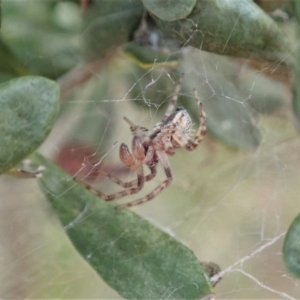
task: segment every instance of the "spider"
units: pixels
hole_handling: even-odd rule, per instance
[[[194,98],[199,108],[199,117],[200,125],[193,140],[191,137],[192,131],[192,121],[187,111],[182,107],[177,107],[177,101],[180,90],[181,83],[179,82],[175,89],[174,94],[164,115],[162,121],[155,126],[152,132],[148,132],[147,128],[135,124],[125,117],[124,120],[129,124],[131,132],[133,136],[132,145],[132,153],[124,142],[120,146],[119,155],[122,163],[137,174],[137,179],[129,182],[124,182],[111,174],[102,172],[106,176],[111,180],[125,189],[119,192],[109,195],[107,195],[95,189],[90,185],[74,177],[74,180],[82,185],[90,191],[106,201],[110,201],[124,197],[129,195],[138,193],[144,186],[145,182],[149,181],[155,177],[157,172],[156,169],[159,161],[163,167],[166,175],[166,179],[150,193],[143,197],[137,200],[116,206],[115,209],[122,209],[145,203],[155,197],[172,183],[173,177],[168,157],[168,155],[174,155],[177,148],[185,147],[188,151],[193,151],[203,139],[206,133],[206,115],[202,108],[202,104],[195,89],[194,90]],[[144,175],[143,164],[149,168],[150,172],[147,176]]]

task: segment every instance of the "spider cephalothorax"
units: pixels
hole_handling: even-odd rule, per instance
[[[167,178],[149,194],[137,200],[121,205],[116,206],[117,210],[141,204],[154,198],[164,189],[170,185],[173,179],[170,165],[168,159],[168,155],[174,155],[177,148],[184,147],[190,151],[194,150],[205,136],[206,132],[206,116],[202,108],[202,104],[198,96],[196,91],[194,91],[194,96],[199,108],[199,118],[200,124],[194,139],[191,138],[193,125],[191,118],[186,110],[182,107],[177,107],[177,101],[180,85],[177,85],[174,95],[161,122],[156,125],[151,133],[147,128],[136,125],[125,117],[125,121],[130,125],[130,129],[133,136],[132,145],[132,154],[126,144],[122,143],[120,147],[119,155],[121,160],[127,167],[136,172],[138,179],[128,182],[124,182],[110,174],[106,173],[104,174],[117,184],[126,189],[111,195],[106,195],[87,184],[75,178],[74,179],[101,198],[107,201],[121,198],[125,196],[139,192],[143,187],[145,182],[155,178],[157,165],[159,161],[164,169]],[[149,168],[150,172],[147,176],[144,175],[143,164]]]

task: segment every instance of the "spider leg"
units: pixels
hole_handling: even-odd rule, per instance
[[[153,147],[149,146],[146,155],[140,157],[144,160],[141,161],[146,164],[150,170],[150,175],[149,173],[146,177],[145,175],[145,181],[149,181],[153,179],[156,175],[157,171],[156,170],[157,161],[156,161],[154,154],[155,153]],[[137,185],[137,180],[134,180],[129,182],[125,182],[114,176],[113,175],[106,172],[101,172],[103,175],[107,177],[115,183],[125,188],[129,188]],[[131,155],[127,146],[123,144],[122,149],[120,148],[120,156],[122,161],[124,155],[122,155],[123,150],[124,152],[125,150],[126,156]],[[134,143],[138,145],[133,145],[134,148],[139,148],[141,144],[139,140],[138,140]],[[134,164],[133,159],[131,156],[129,163],[127,163],[127,166],[130,167],[130,165]],[[145,149],[141,149],[139,150],[144,152]]]
[[[162,191],[172,183],[173,178],[170,166],[167,155],[162,151],[157,151],[157,153],[159,160],[163,166],[164,168],[167,179],[164,181],[152,191],[152,192],[145,196],[137,200],[127,203],[121,205],[117,205],[115,208],[118,210],[142,204],[153,199],[155,197]]]
[[[156,166],[152,166],[152,167],[149,166],[150,171],[150,175],[149,173],[145,178],[145,181],[149,181],[153,179],[156,175],[157,173]]]
[[[82,181],[75,177],[72,179],[83,186],[92,193],[106,201],[110,201],[124,197],[128,195],[137,193],[138,192],[143,188],[145,179],[143,172],[143,166],[141,163],[137,169],[136,168],[137,174],[137,186],[112,194],[108,195],[104,194],[100,191],[97,190],[89,184]]]
[[[90,185],[80,180],[75,177],[73,179],[82,185],[91,192],[98,196],[106,201],[110,201],[124,197],[128,195],[137,193],[142,189],[144,185],[145,179],[143,171],[143,160],[145,157],[145,150],[142,144],[142,142],[139,136],[134,136],[132,143],[133,155],[131,154],[127,145],[123,143],[120,146],[119,155],[122,162],[129,168],[136,171],[137,175],[137,182],[136,186],[124,190],[110,195],[103,194],[103,193],[95,189]]]
[[[121,186],[121,187],[128,188],[135,186],[137,186],[137,180],[133,180],[128,182],[125,182],[123,181],[111,174],[106,172],[103,172],[101,171],[102,174],[111,180],[115,183]],[[145,177],[145,182],[152,180],[156,175],[157,171],[155,166],[153,167],[149,167],[151,173],[146,176]]]
[[[163,123],[170,115],[174,110],[177,104],[178,97],[181,87],[182,78],[180,78],[178,83],[175,88],[174,94],[171,100],[162,120]]]
[[[203,110],[203,106],[201,101],[196,90],[194,88],[194,97],[199,107],[199,120],[200,122],[199,127],[195,136],[194,141],[190,139],[189,138],[186,144],[185,143],[185,148],[190,151],[193,151],[203,139],[207,131],[206,122],[207,122],[207,118],[205,113]]]

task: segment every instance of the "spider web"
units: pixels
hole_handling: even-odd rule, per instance
[[[156,65],[145,71],[141,71],[125,56],[120,55],[112,68],[95,72],[94,77],[82,85],[71,100],[62,104],[62,112],[56,126],[40,150],[46,155],[58,159],[59,155],[68,162],[65,166],[91,180],[95,186],[108,194],[119,189],[107,179],[95,180],[95,172],[100,166],[126,180],[134,178],[134,174],[127,172],[119,162],[118,149],[120,143],[124,142],[130,145],[132,137],[123,120],[124,114],[134,122],[150,129],[160,120],[168,102],[172,96],[179,76],[184,72],[183,87],[180,93],[180,104],[194,112],[192,87],[197,88],[209,120],[209,101],[220,99],[228,105],[226,112],[230,118],[238,118],[236,107],[242,121],[249,123],[247,116],[251,113],[254,128],[258,128],[261,134],[260,145],[253,150],[246,150],[230,144],[230,138],[218,135],[218,127],[230,127],[227,122],[210,123],[209,134],[194,152],[189,152],[180,148],[170,160],[175,180],[170,187],[147,204],[132,208],[136,212],[189,247],[201,261],[212,261],[220,265],[223,271],[217,275],[223,277],[215,289],[217,299],[298,299],[300,292],[299,281],[290,276],[285,269],[282,260],[282,244],[287,229],[300,210],[298,198],[299,164],[299,140],[291,120],[288,89],[285,85],[277,82],[268,88],[264,86],[268,79],[264,71],[256,71],[243,64],[237,64],[228,59],[189,49],[182,49],[183,62],[179,69],[172,69],[167,65]],[[73,248],[35,182],[4,178],[1,182],[1,266],[1,298],[87,298],[120,299],[119,295],[109,288],[82,259]],[[161,167],[156,178],[147,184],[141,194],[147,194],[165,178]],[[273,109],[268,100],[274,93],[284,101]],[[258,93],[265,110],[262,114],[253,102]],[[234,139],[243,146],[246,132],[242,132]],[[130,196],[117,203],[133,201],[139,196]],[[78,153],[72,162],[66,158],[71,153]],[[276,66],[266,70],[271,73],[275,71]],[[238,86],[231,83],[241,78]],[[240,82],[247,82],[241,88]],[[191,113],[196,124],[196,116]],[[190,56],[194,65],[189,62]]]

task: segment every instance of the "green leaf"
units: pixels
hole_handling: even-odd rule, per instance
[[[173,66],[177,66],[180,55],[180,52],[166,53],[165,51],[158,49],[154,49],[150,47],[143,46],[134,40],[133,42],[127,43],[123,48],[124,53],[142,67],[147,68],[153,67],[154,64],[157,68],[161,63],[164,67]]]
[[[202,50],[219,54],[274,61],[280,61],[285,63],[291,65],[293,61],[291,54],[292,50],[292,46],[284,33],[280,30],[275,22],[251,0],[228,0],[224,1],[214,0],[198,0],[192,12],[184,19],[168,22],[157,17],[153,16],[157,23],[166,34],[180,41],[185,45],[190,45]]]
[[[0,75],[3,77],[7,76],[8,77],[22,76],[29,75],[29,73],[21,62],[16,56],[13,52],[3,40],[2,36],[0,39],[0,58],[1,56],[0,65]]]
[[[283,257],[285,265],[289,272],[296,277],[300,278],[300,213],[293,222],[289,229],[284,242],[283,251]]]
[[[290,88],[284,83],[270,77],[266,76],[262,73],[258,74],[256,70],[250,69],[245,68],[244,75],[236,69],[236,73],[239,78],[236,85],[239,89],[241,95],[240,99],[247,99],[246,103],[255,110],[255,112],[266,114],[271,114],[279,108],[288,104],[290,95]]]
[[[212,293],[211,283],[202,266],[191,250],[170,236],[143,219],[130,210],[124,210],[118,211],[114,209],[114,204],[100,199],[81,186],[75,183],[72,178],[50,162],[39,155],[35,155],[33,160],[46,168],[43,177],[39,180],[42,188],[65,229],[67,234],[77,250],[82,256],[98,273],[103,279],[125,299],[199,299]]]
[[[181,19],[186,17],[189,15],[196,3],[196,0],[142,0],[143,3],[147,10],[159,18],[166,21],[173,21]]]
[[[34,151],[43,141],[47,136],[51,129],[55,120],[58,111],[59,95],[59,89],[56,83],[43,77],[31,76],[14,79],[0,85],[0,153],[0,174],[7,171]]]
[[[297,50],[297,62],[294,67],[295,79],[293,94],[293,109],[297,122],[297,128],[299,132],[300,130],[300,84],[299,86],[300,78],[300,52],[298,47]],[[300,29],[299,25],[300,21],[300,2],[295,0],[292,2],[296,18],[298,22],[298,23],[296,27],[296,38],[299,38],[300,34]]]
[[[256,0],[255,3],[261,8],[265,11],[270,13],[278,9],[284,10],[288,8],[290,4],[290,0],[271,0],[273,1],[265,0]]]
[[[238,81],[236,84],[231,75],[237,73],[237,69],[228,58],[194,50],[186,54],[182,63],[182,70],[185,75],[183,79],[186,94],[191,94],[192,89],[196,88],[203,104],[203,108],[207,115],[208,130],[215,136],[229,145],[239,148],[254,149],[259,145],[261,138],[261,133],[255,121],[255,111],[248,105],[248,101],[242,101],[247,98],[251,88],[245,91],[245,87],[241,87]],[[185,106],[191,103],[190,98],[185,101]],[[193,110],[195,120],[197,117],[197,109]]]
[[[300,4],[298,0],[292,0],[291,3],[294,14],[294,16],[295,16],[298,23],[300,23]]]
[[[103,56],[109,52],[112,52],[115,48],[123,45],[131,40],[134,31],[138,26],[142,18],[143,12],[143,4],[138,0],[112,0],[108,1],[104,0],[93,1],[84,17],[84,32],[83,36],[85,43],[85,51],[89,59],[96,59]]]
[[[18,58],[23,66],[32,74],[43,76],[50,78],[57,78],[66,72],[77,64],[81,62],[81,52],[79,46],[79,41],[81,34],[81,17],[79,5],[68,2],[52,1],[37,1],[23,0],[18,2],[12,1],[5,1],[6,20],[3,24],[3,38],[13,52]],[[6,60],[1,56],[2,61]],[[24,76],[24,73],[17,76]]]
[[[132,101],[132,105],[144,108],[151,112],[152,109],[157,110],[164,110],[168,104],[168,100],[170,96],[174,91],[174,82],[171,81],[168,73],[162,72],[162,68],[154,68],[150,72],[134,64],[131,73],[134,76],[129,77],[129,86],[133,86],[130,90],[130,98],[136,101]],[[154,80],[155,84],[149,84]],[[135,84],[138,80],[139,84]],[[165,68],[163,65],[163,71]]]

